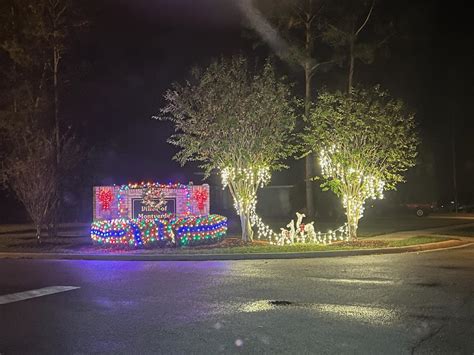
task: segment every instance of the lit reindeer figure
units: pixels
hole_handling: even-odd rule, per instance
[[[296,228],[296,236],[300,236],[297,239],[297,241],[305,243],[304,242],[306,237],[304,231],[304,224],[302,224],[302,220],[305,216],[306,218],[305,214],[300,213],[296,212],[297,217]]]
[[[306,223],[301,222],[306,215],[296,212],[296,227],[293,219],[286,227],[290,229],[280,228],[281,232],[277,236],[276,245],[294,244],[296,242],[305,243],[309,242],[321,244],[330,244],[339,240],[347,240],[348,236],[347,224],[335,230],[329,230],[327,233],[315,232],[314,221],[306,224]],[[337,236],[339,232],[341,236]]]
[[[314,227],[314,221],[304,225],[304,232],[307,238],[309,238],[311,242],[315,243],[316,241],[316,233]]]
[[[290,228],[289,233],[289,239],[292,244],[294,243],[296,235],[294,220],[291,220],[291,221],[286,227]]]
[[[290,228],[289,230],[282,228],[280,228],[281,232],[280,231],[280,236],[277,242],[278,245],[281,245],[290,244],[294,243],[295,233],[294,221],[292,220],[286,227]]]
[[[280,228],[281,232],[280,231],[280,236],[277,241],[277,245],[285,245],[288,240],[288,244],[289,242],[289,233],[291,232],[283,228]]]

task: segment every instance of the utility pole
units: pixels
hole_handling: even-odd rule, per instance
[[[456,157],[455,126],[455,118],[453,118],[451,125],[451,138],[452,166],[452,171],[453,185],[454,201],[455,209],[455,213],[458,213],[458,197],[457,184],[456,163]]]

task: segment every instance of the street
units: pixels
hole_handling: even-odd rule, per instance
[[[420,253],[314,259],[280,260],[181,262],[58,261],[50,260],[0,260],[0,296],[55,286],[69,286],[55,293],[28,299],[0,304],[0,354],[66,354],[106,353],[123,354],[168,353],[289,353],[294,354],[315,353],[408,354],[412,353],[469,354],[474,353],[474,245],[464,248]]]

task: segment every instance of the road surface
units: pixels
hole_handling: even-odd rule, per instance
[[[211,354],[216,353],[285,353],[298,354],[313,353],[408,354],[413,353],[474,354],[474,246],[464,248],[422,253],[315,259],[285,260],[178,262],[57,261],[51,260],[0,260],[0,354],[69,354],[112,353],[116,354],[181,353]]]

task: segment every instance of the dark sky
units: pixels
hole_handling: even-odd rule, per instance
[[[241,20],[236,7],[229,1],[216,0],[184,1],[153,1],[149,0],[123,1],[103,1],[88,33],[81,42],[81,54],[87,57],[88,62],[79,87],[70,88],[70,102],[76,109],[71,111],[72,121],[80,121],[87,133],[87,139],[97,147],[103,157],[95,169],[98,175],[97,183],[119,183],[144,179],[186,181],[193,178],[188,169],[181,169],[171,159],[174,151],[165,141],[172,131],[169,123],[152,120],[151,116],[157,113],[163,104],[163,94],[173,81],[182,81],[193,65],[206,65],[212,58],[222,54],[229,55],[251,47],[242,38]]]
[[[252,49],[256,39],[243,34],[242,16],[235,0],[90,0],[86,12],[91,24],[89,30],[74,43],[67,59],[70,78],[63,91],[64,103],[62,109],[64,120],[74,127],[94,151],[85,167],[88,185],[96,184],[125,183],[129,181],[152,180],[161,182],[199,180],[193,167],[181,168],[171,160],[174,150],[165,140],[173,131],[169,123],[150,119],[163,104],[163,94],[173,81],[182,81],[193,65],[206,65],[213,57],[242,53],[251,57],[264,57],[271,53],[265,46]],[[408,195],[422,186],[431,186],[435,194],[426,198],[449,199],[452,195],[451,170],[451,126],[455,129],[459,183],[462,199],[474,201],[474,176],[473,111],[471,102],[473,95],[473,48],[471,20],[466,1],[408,0],[377,0],[377,10],[380,15],[396,22],[400,30],[390,42],[390,56],[378,58],[372,66],[357,65],[356,80],[366,83],[380,83],[398,97],[402,98],[416,112],[423,143],[421,148],[423,163],[420,168],[409,173],[408,182],[402,189]],[[301,80],[301,73],[281,64],[280,69],[294,80]]]

